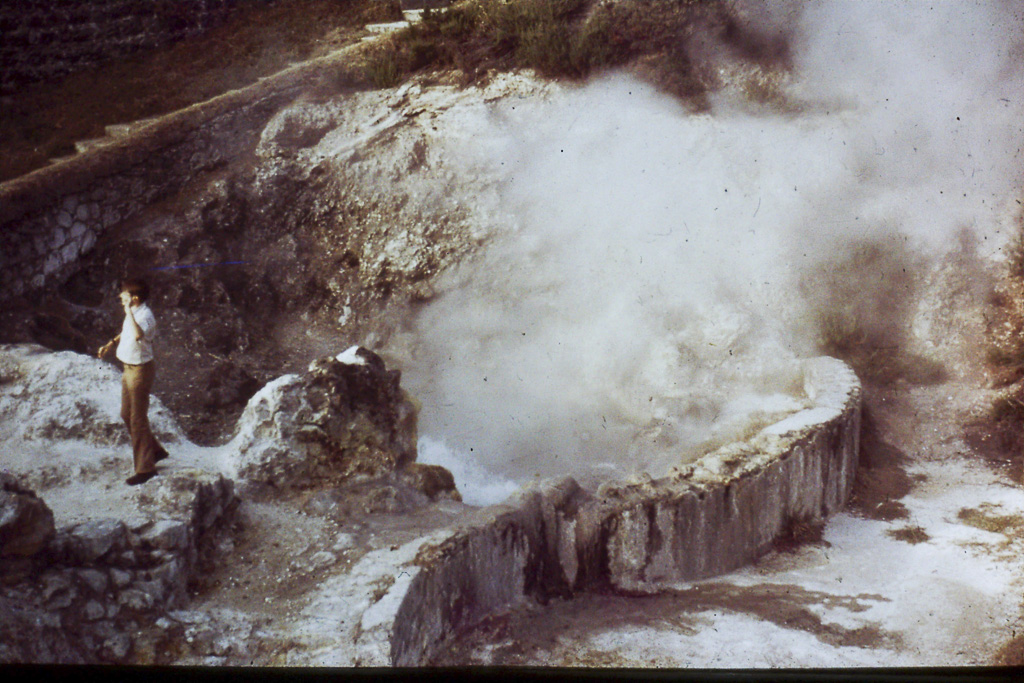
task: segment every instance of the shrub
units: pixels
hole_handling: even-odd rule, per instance
[[[904,541],[911,544],[916,544],[928,541],[931,538],[923,528],[919,526],[905,526],[897,529],[889,529],[885,532],[894,539]]]
[[[922,272],[921,263],[904,240],[884,241],[865,240],[853,243],[840,255],[803,279],[800,286],[811,306],[813,323],[818,336],[818,347],[822,352],[842,359],[849,363],[862,379],[885,384],[900,379],[916,384],[932,384],[944,381],[947,377],[943,364],[907,350],[914,307],[919,283],[913,273]]]
[[[400,83],[402,79],[402,69],[399,62],[399,56],[394,44],[387,43],[377,46],[366,55],[366,73],[369,80],[378,88],[387,88],[392,87]]]
[[[719,40],[751,42],[752,32],[737,22],[732,5],[721,0],[640,0],[618,3],[601,0],[465,0],[442,10],[425,10],[421,22],[396,34],[390,58],[378,56],[368,66],[372,82],[391,82],[391,63],[396,64],[403,78],[415,72],[459,68],[471,81],[493,69],[531,68],[548,77],[584,78],[597,69],[634,64],[642,75],[667,90],[689,98],[700,97],[715,80],[712,72],[704,73],[690,56],[688,45],[696,35],[713,32]],[[763,98],[777,97],[767,79]],[[381,71],[389,78],[380,79]]]

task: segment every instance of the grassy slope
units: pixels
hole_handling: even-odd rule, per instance
[[[0,157],[0,181],[12,179],[47,164],[48,159],[75,153],[74,142],[103,136],[106,125],[133,121],[170,112],[252,83],[293,63],[322,55],[359,40],[365,23],[401,19],[398,4],[373,0],[279,0],[275,4],[242,3],[225,23],[201,36],[68,76],[60,82],[34,85],[12,95],[0,110],[0,139],[4,152]]]
[[[519,0],[510,4],[501,0],[464,0],[445,10],[424,13],[423,21],[383,42],[369,60],[369,77],[379,86],[395,85],[412,74],[443,70],[458,70],[467,81],[477,80],[491,70],[531,68],[548,77],[583,78],[603,68],[626,67],[698,108],[706,107],[705,93],[717,86],[715,74],[702,57],[702,39],[725,45],[743,59],[771,67],[788,66],[789,52],[783,40],[761,35],[742,19],[732,4],[723,0],[638,0],[616,3],[599,0]]]

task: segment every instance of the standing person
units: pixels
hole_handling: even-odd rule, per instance
[[[168,457],[168,453],[157,441],[151,431],[148,419],[149,398],[155,374],[153,355],[153,344],[157,329],[155,317],[146,302],[149,295],[148,283],[140,279],[129,278],[122,281],[119,297],[125,313],[125,317],[121,333],[98,350],[98,357],[103,358],[109,355],[111,348],[117,342],[116,357],[123,363],[121,416],[129,431],[133,451],[134,465],[134,474],[125,481],[130,485],[141,484],[156,475],[156,462]]]

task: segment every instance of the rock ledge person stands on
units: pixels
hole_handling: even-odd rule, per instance
[[[100,358],[108,356],[113,345],[117,342],[116,357],[123,363],[121,416],[129,431],[133,451],[134,465],[134,474],[125,481],[130,485],[141,484],[156,475],[156,462],[167,457],[168,453],[157,441],[151,431],[148,419],[149,398],[155,374],[152,345],[156,335],[156,319],[146,303],[149,293],[148,283],[140,279],[129,278],[121,281],[120,300],[125,310],[125,318],[121,333],[97,351]]]

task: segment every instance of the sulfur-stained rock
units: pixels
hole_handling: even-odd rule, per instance
[[[43,549],[55,533],[53,514],[46,504],[30,490],[18,484],[14,476],[6,473],[0,473],[0,558],[27,557],[35,555]]]
[[[387,370],[382,359],[367,349],[354,347],[339,355],[314,361],[303,375],[287,375],[266,385],[249,403],[239,423],[239,433],[229,446],[229,463],[241,479],[279,487],[339,483],[360,475],[372,477],[390,473],[413,462],[416,452],[416,409],[400,386],[400,372]]]
[[[426,495],[432,500],[442,497],[461,502],[461,496],[456,489],[454,478],[451,472],[441,466],[412,462],[398,472],[400,480]]]

